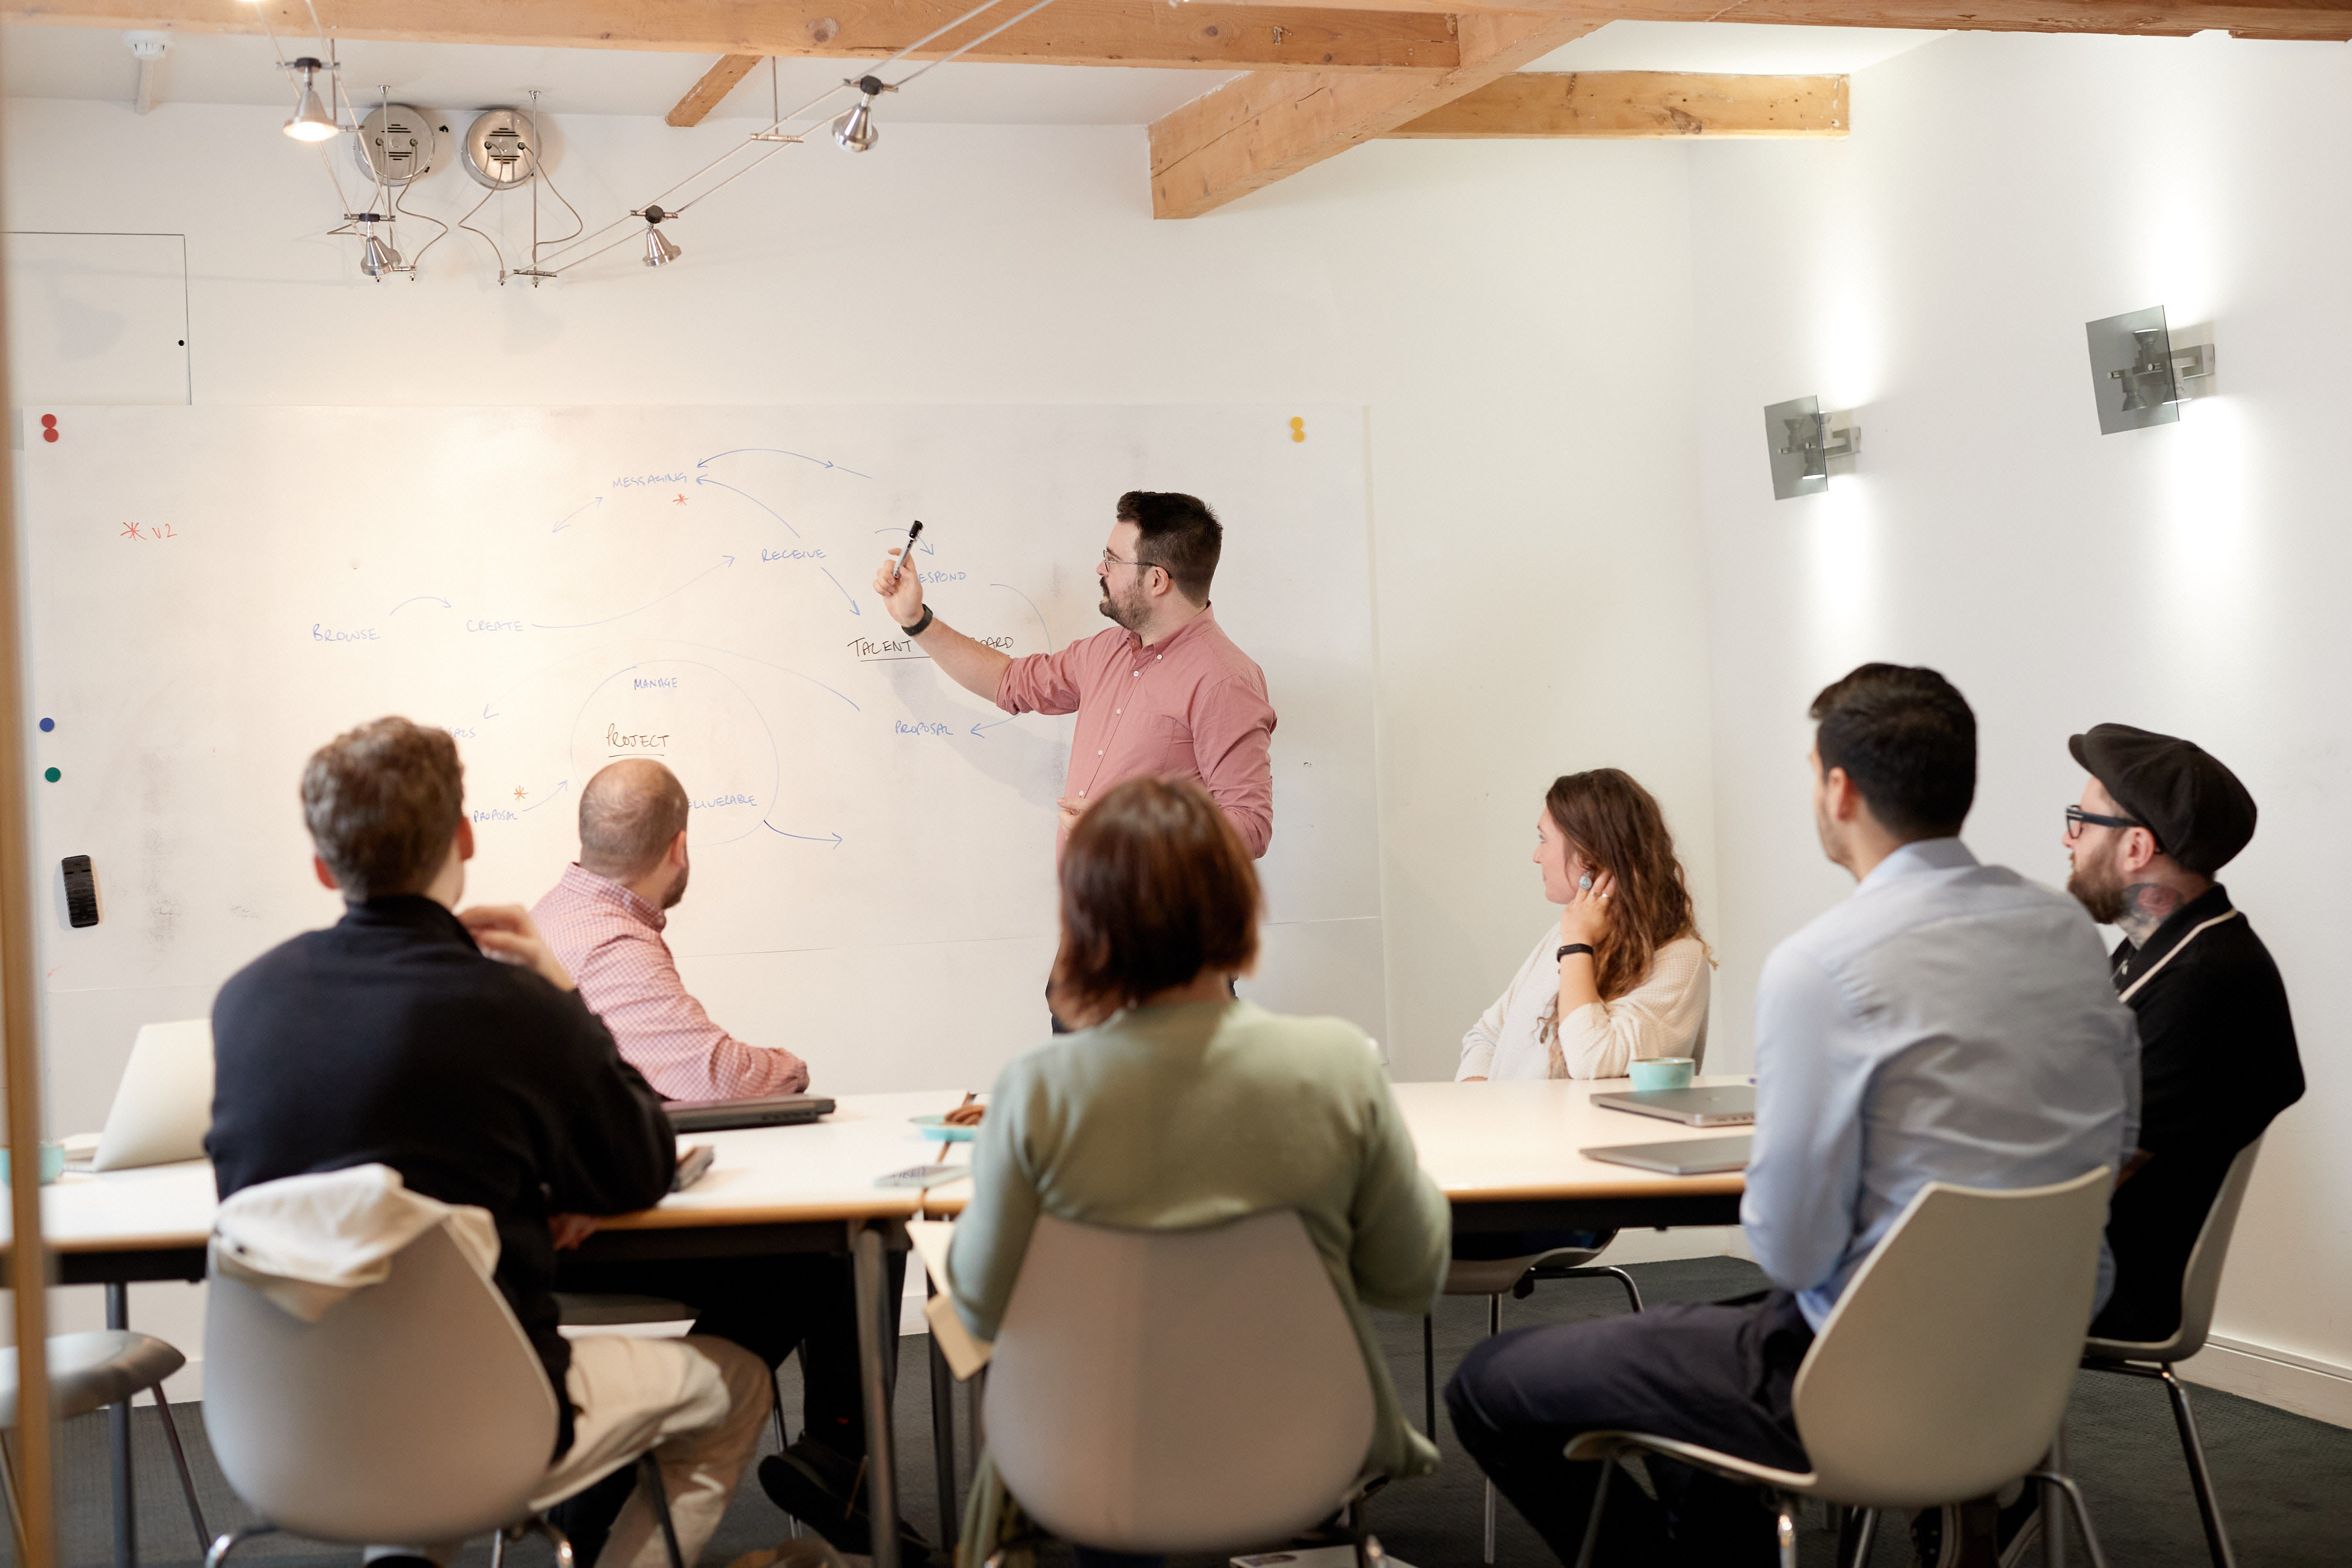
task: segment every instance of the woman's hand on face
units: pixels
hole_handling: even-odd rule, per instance
[[[1591,873],[1591,885],[1578,889],[1563,910],[1559,924],[1560,943],[1596,946],[1609,928],[1611,903],[1616,883],[1612,874],[1604,871]]]

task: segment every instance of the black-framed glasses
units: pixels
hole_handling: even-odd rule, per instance
[[[2066,836],[2069,841],[2078,839],[2084,825],[2093,825],[2116,829],[2139,828],[2149,832],[2152,838],[2156,837],[2153,829],[2144,822],[2132,819],[2086,812],[2078,806],[2070,806],[2065,809]]]

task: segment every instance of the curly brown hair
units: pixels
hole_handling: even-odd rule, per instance
[[[1664,814],[1654,796],[1622,769],[1605,768],[1558,778],[1546,794],[1545,806],[1551,821],[1596,873],[1605,872],[1616,878],[1605,931],[1594,946],[1596,988],[1603,1001],[1615,1000],[1648,979],[1659,947],[1685,936],[1698,937],[1693,902]]]

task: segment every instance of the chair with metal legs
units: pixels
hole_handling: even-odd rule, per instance
[[[1598,1245],[1590,1248],[1552,1249],[1546,1252],[1502,1260],[1453,1260],[1441,1294],[1452,1296],[1486,1296],[1488,1300],[1489,1337],[1499,1333],[1499,1304],[1504,1293],[1523,1301],[1532,1294],[1536,1282],[1548,1280],[1612,1278],[1623,1287],[1634,1312],[1643,1310],[1638,1285],[1622,1267],[1592,1265],[1616,1235],[1612,1230],[1598,1238]],[[1426,1431],[1433,1442],[1436,1438],[1436,1392],[1433,1318],[1425,1316],[1423,1323]],[[1485,1483],[1483,1562],[1491,1565],[1496,1560],[1498,1496],[1492,1479]]]
[[[1921,1190],[1850,1283],[1799,1367],[1792,1394],[1793,1418],[1812,1469],[1798,1474],[1664,1436],[1624,1432],[1586,1432],[1568,1445],[1566,1458],[1601,1466],[1576,1568],[1591,1567],[1617,1460],[1642,1452],[1769,1490],[1776,1505],[1780,1563],[1797,1568],[1797,1510],[1809,1498],[1862,1510],[1850,1563],[1866,1563],[1879,1510],[1916,1508],[1984,1495],[2021,1476],[2049,1483],[2073,1505],[2095,1568],[2106,1566],[2079,1488],[2047,1457],[2063,1417],[2094,1295],[2112,1169],[2104,1166],[2070,1182],[2019,1191],[1983,1191],[1932,1183]]]
[[[2263,1143],[2259,1137],[2236,1155],[2200,1231],[2188,1262],[2181,1293],[2182,1317],[2176,1333],[2161,1342],[2136,1343],[2093,1338],[2087,1342],[2081,1364],[2084,1369],[2160,1381],[2168,1393],[2200,1513],[2210,1557],[2215,1568],[2235,1568],[2234,1556],[2225,1531],[2186,1391],[2173,1366],[2198,1353],[2206,1343],[2234,1224]]]
[[[502,1542],[535,1531],[553,1542],[559,1564],[570,1563],[569,1543],[530,1509],[554,1445],[559,1410],[542,1364],[505,1301],[443,1227],[425,1231],[395,1255],[384,1282],[358,1290],[313,1322],[283,1309],[249,1281],[212,1267],[208,1276],[205,1419],[222,1473],[263,1522],[220,1537],[207,1555],[207,1568],[217,1568],[240,1543],[278,1531],[341,1544],[450,1542],[498,1531]],[[649,1494],[675,1568],[683,1568],[657,1469],[647,1469]]]
[[[102,1330],[51,1337],[47,1353],[52,1406],[58,1419],[64,1420],[117,1404],[129,1404],[140,1391],[151,1393],[179,1476],[201,1552],[211,1541],[181,1440],[162,1385],[186,1364],[184,1355],[163,1339],[125,1330]],[[16,1424],[18,1352],[14,1346],[0,1350],[0,1429],[13,1431]],[[13,1527],[18,1531],[19,1562],[24,1560],[13,1464],[5,1437],[0,1437],[0,1483]]]

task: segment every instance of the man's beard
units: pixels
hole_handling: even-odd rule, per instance
[[[2117,925],[2126,911],[2123,884],[2105,865],[2088,874],[2083,862],[2078,860],[2071,871],[2065,885],[2066,892],[2081,903],[2097,925]]]
[[[675,907],[682,899],[687,890],[690,873],[690,865],[682,866],[677,880],[665,895],[662,907],[666,910]]]
[[[1106,583],[1098,608],[1099,614],[1131,632],[1138,632],[1146,615],[1139,591],[1124,603],[1118,601]]]

